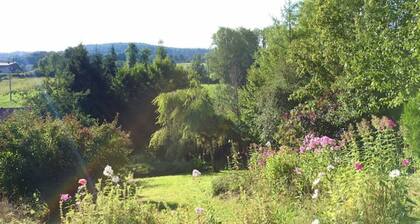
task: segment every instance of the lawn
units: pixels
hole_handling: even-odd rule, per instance
[[[19,92],[32,90],[38,86],[40,86],[45,78],[43,77],[32,77],[30,78],[12,78],[12,91],[14,92],[12,95],[12,101],[10,101],[9,96],[9,81],[8,79],[4,79],[0,81],[0,107],[3,108],[8,108],[19,107],[23,106],[23,103],[22,98]]]
[[[166,203],[169,207],[174,208],[182,206],[185,206],[193,209],[198,207],[202,207],[206,209],[213,209],[214,213],[218,219],[224,223],[234,223],[238,221],[236,217],[238,213],[242,209],[243,205],[237,197],[225,199],[223,199],[216,197],[212,197],[211,184],[212,180],[218,176],[227,174],[227,171],[215,174],[204,174],[194,180],[191,175],[179,175],[145,178],[141,179],[141,183],[144,187],[142,190],[142,195],[146,201],[151,201],[157,203]]]

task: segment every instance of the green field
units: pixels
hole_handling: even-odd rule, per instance
[[[141,185],[145,187],[142,190],[142,196],[144,196],[144,200],[156,203],[166,203],[170,208],[185,207],[192,209],[199,207],[207,209],[212,209],[216,217],[223,223],[237,223],[237,215],[243,207],[243,205],[238,197],[223,199],[216,197],[212,197],[211,183],[214,178],[221,175],[226,175],[228,172],[223,172],[216,174],[204,174],[194,180],[191,175],[179,175],[145,178],[141,179]]]
[[[41,77],[36,77],[32,78],[12,78],[12,101],[10,101],[9,96],[9,81],[8,79],[4,79],[0,81],[0,107],[3,108],[8,108],[19,107],[23,106],[23,101],[20,92],[26,91],[30,91],[38,86],[40,86],[45,78]]]

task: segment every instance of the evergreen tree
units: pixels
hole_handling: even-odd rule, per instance
[[[137,63],[139,51],[137,47],[134,43],[130,43],[129,42],[128,47],[126,50],[126,62],[128,66],[129,67],[131,68],[132,67]]]
[[[112,46],[110,50],[108,55],[106,55],[103,63],[104,65],[104,73],[109,77],[115,77],[115,76],[117,72],[117,55],[115,51],[115,48]]]
[[[143,49],[140,53],[140,63],[147,65],[149,64],[151,54],[151,50],[147,48]]]

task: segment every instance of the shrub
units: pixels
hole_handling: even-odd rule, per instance
[[[212,192],[213,196],[216,196],[226,194],[239,194],[243,191],[245,191],[249,190],[250,186],[252,183],[252,177],[248,171],[235,171],[237,172],[232,172],[227,175],[223,175],[218,177],[213,180],[211,184],[212,188]]]
[[[329,204],[324,214],[328,221],[335,223],[346,223],[351,222],[368,223],[399,223],[407,217],[410,211],[410,206],[407,199],[407,184],[406,177],[403,176],[391,178],[388,173],[378,173],[374,171],[363,170],[358,172],[352,167],[341,168],[335,177],[333,183],[333,190],[329,198]]]
[[[35,196],[30,200],[23,200],[23,199],[12,202],[4,198],[0,202],[0,223],[7,223],[16,224],[20,223],[31,224],[40,223],[41,220],[45,218],[48,212],[46,205],[39,200],[37,195],[33,195]]]
[[[118,168],[124,164],[130,151],[128,136],[117,127],[115,122],[107,124],[95,124],[90,127],[83,127],[78,120],[72,117],[67,117],[62,120],[49,118],[41,118],[30,112],[23,111],[12,116],[0,123],[0,190],[13,198],[28,195],[41,190],[41,196],[49,197],[43,193],[49,194],[58,183],[67,181],[88,175],[94,177],[98,175],[101,169],[107,162]]]
[[[343,148],[340,164],[333,177],[330,195],[326,195],[329,205],[324,213],[326,220],[335,223],[359,222],[362,223],[399,223],[407,217],[412,205],[407,198],[407,194],[408,190],[406,177],[411,169],[410,160],[406,158],[403,149],[402,137],[397,128],[397,124],[389,118],[384,117],[380,118],[374,116],[370,122],[364,120],[356,125],[358,129],[354,130],[352,128],[342,136],[347,143]]]

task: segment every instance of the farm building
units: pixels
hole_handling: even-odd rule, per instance
[[[19,65],[15,62],[0,62],[0,74],[3,74],[21,72],[22,70]]]

